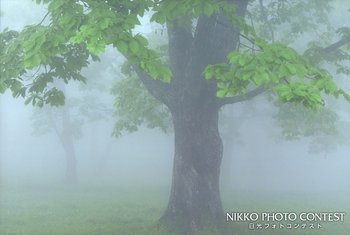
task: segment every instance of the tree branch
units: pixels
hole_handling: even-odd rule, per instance
[[[51,12],[47,12],[43,18],[37,25],[38,26],[42,24],[46,18],[50,13]]]
[[[145,72],[141,69],[135,64],[131,64],[132,67],[148,91],[157,99],[167,105],[169,104],[169,100],[170,86],[167,84],[159,80],[156,80],[152,79],[150,75]]]
[[[159,80],[152,79],[152,78],[148,73],[144,71],[135,63],[130,62],[130,67],[134,70],[138,77],[142,82],[145,87],[150,93],[150,94],[161,102],[168,106],[169,105],[170,95],[170,88],[169,84],[167,84]],[[122,54],[129,62],[129,57],[127,53],[122,53]]]
[[[268,90],[269,89],[265,86],[261,86],[245,93],[245,94],[232,97],[229,97],[221,99],[218,100],[220,106],[222,106],[228,104],[232,104],[244,101],[249,100],[260,94],[261,94]]]
[[[338,49],[339,48],[349,43],[350,43],[350,35],[349,35],[345,37],[344,37],[338,41],[322,49],[322,52],[325,53],[331,53]]]

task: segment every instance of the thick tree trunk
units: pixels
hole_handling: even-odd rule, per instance
[[[225,189],[230,189],[232,186],[232,178],[231,173],[232,169],[233,157],[233,152],[234,148],[233,147],[234,143],[232,139],[230,138],[229,138],[224,141],[223,147],[224,145],[223,158],[223,164],[221,168],[221,186]]]
[[[220,197],[219,184],[220,167],[223,149],[221,140],[218,130],[218,109],[215,107],[206,107],[200,106],[195,109],[183,109],[173,111],[173,118],[175,137],[175,153],[173,169],[173,175],[170,199],[168,206],[161,220],[163,222],[168,225],[175,225],[174,230],[183,234],[194,234],[212,225],[221,225],[224,221],[224,215]]]
[[[173,120],[175,137],[175,150],[172,185],[168,207],[160,220],[161,224],[181,234],[195,234],[210,227],[219,228],[225,224],[225,219],[220,197],[219,185],[220,167],[223,149],[222,143],[218,129],[218,113],[222,102],[216,97],[217,87],[215,80],[208,81],[203,78],[203,70],[210,64],[223,63],[227,61],[227,54],[238,47],[240,33],[239,28],[230,24],[230,20],[223,15],[219,13],[209,17],[205,16],[199,17],[194,30],[190,30],[180,22],[175,21],[167,23],[167,28],[169,44],[169,62],[173,75],[171,83],[165,84],[152,79],[136,67],[135,70],[145,86],[152,95],[163,103],[171,110]],[[237,5],[237,15],[244,17],[249,0],[226,0],[230,3]]]
[[[0,194],[1,196],[1,192],[3,183],[3,174],[2,176],[3,172],[2,166],[3,156],[3,151],[2,153],[3,147],[3,135],[4,134],[0,133]],[[2,107],[2,101],[0,96],[0,129],[2,129],[3,131],[2,117],[1,113],[3,112]],[[1,214],[0,212],[0,216],[1,218]]]

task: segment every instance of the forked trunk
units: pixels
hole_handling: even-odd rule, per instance
[[[173,120],[175,137],[175,153],[173,167],[173,176],[170,197],[168,206],[160,221],[165,226],[180,234],[196,234],[202,231],[212,235],[217,228],[219,233],[225,225],[225,219],[220,197],[219,184],[220,168],[223,152],[223,148],[218,129],[218,118],[219,108],[225,103],[216,97],[217,87],[216,81],[212,80],[208,81],[203,78],[203,72],[209,64],[226,63],[228,53],[236,49],[239,43],[240,31],[237,25],[232,25],[230,20],[223,13],[219,12],[210,16],[201,16],[197,19],[195,27],[191,29],[180,21],[168,22],[167,27],[169,46],[169,64],[172,71],[172,80],[169,85],[157,82],[136,69],[138,75],[152,95],[166,105],[171,111]],[[236,12],[238,16],[244,17],[249,0],[227,0],[228,3],[236,4]],[[195,23],[190,20],[189,25]]]

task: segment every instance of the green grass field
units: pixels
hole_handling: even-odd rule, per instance
[[[121,187],[107,185],[103,186],[87,186],[69,187],[57,186],[39,186],[31,187],[27,186],[5,187],[1,190],[0,203],[0,235],[110,235],[119,234],[123,235],[154,234],[167,234],[156,230],[156,222],[165,208],[168,197],[167,187],[137,187],[129,188],[125,186]],[[222,194],[226,212],[237,211],[248,212],[277,211],[299,212],[306,211],[341,211],[350,212],[349,198],[344,194],[340,195],[318,196],[312,195],[306,196],[296,195],[256,195],[245,192],[226,192]],[[277,234],[319,234],[348,235],[350,230],[350,219],[345,216],[345,222],[339,223],[322,223],[323,228],[316,230],[306,229],[252,230],[248,230],[248,223],[229,222],[231,234],[254,234],[258,235]]]

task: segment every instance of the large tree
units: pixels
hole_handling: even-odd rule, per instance
[[[350,72],[339,60],[350,58],[341,48],[350,42],[349,28],[340,29],[340,38],[327,46],[315,43],[302,55],[290,46],[281,42],[295,41],[304,31],[315,29],[318,24],[328,25],[325,17],[330,6],[328,1],[301,1],[195,0],[145,0],[141,1],[121,0],[94,1],[90,0],[36,0],[36,2],[48,4],[48,12],[41,23],[28,26],[21,32],[6,30],[1,33],[1,70],[0,91],[11,89],[15,97],[20,96],[26,97],[26,103],[59,105],[63,104],[64,98],[63,93],[52,84],[55,79],[62,79],[66,82],[72,79],[85,80],[80,74],[81,68],[85,66],[110,44],[125,56],[145,88],[160,102],[167,106],[171,113],[175,138],[175,150],[171,191],[168,206],[160,221],[165,224],[181,230],[185,233],[195,233],[201,231],[206,224],[221,225],[224,220],[219,188],[220,165],[222,160],[223,148],[218,129],[219,109],[225,105],[245,101],[266,91],[280,102],[299,103],[316,111],[324,106],[323,94],[342,96],[349,100],[349,96],[335,84],[330,73],[321,68],[321,57],[337,63],[339,72]],[[147,39],[133,30],[139,23],[139,19],[146,13],[152,15],[151,20],[165,26],[168,48],[168,58],[164,59],[154,50],[149,48]],[[289,36],[277,40],[281,33]],[[285,31],[278,31],[282,26]],[[28,80],[27,73],[32,73]]]

